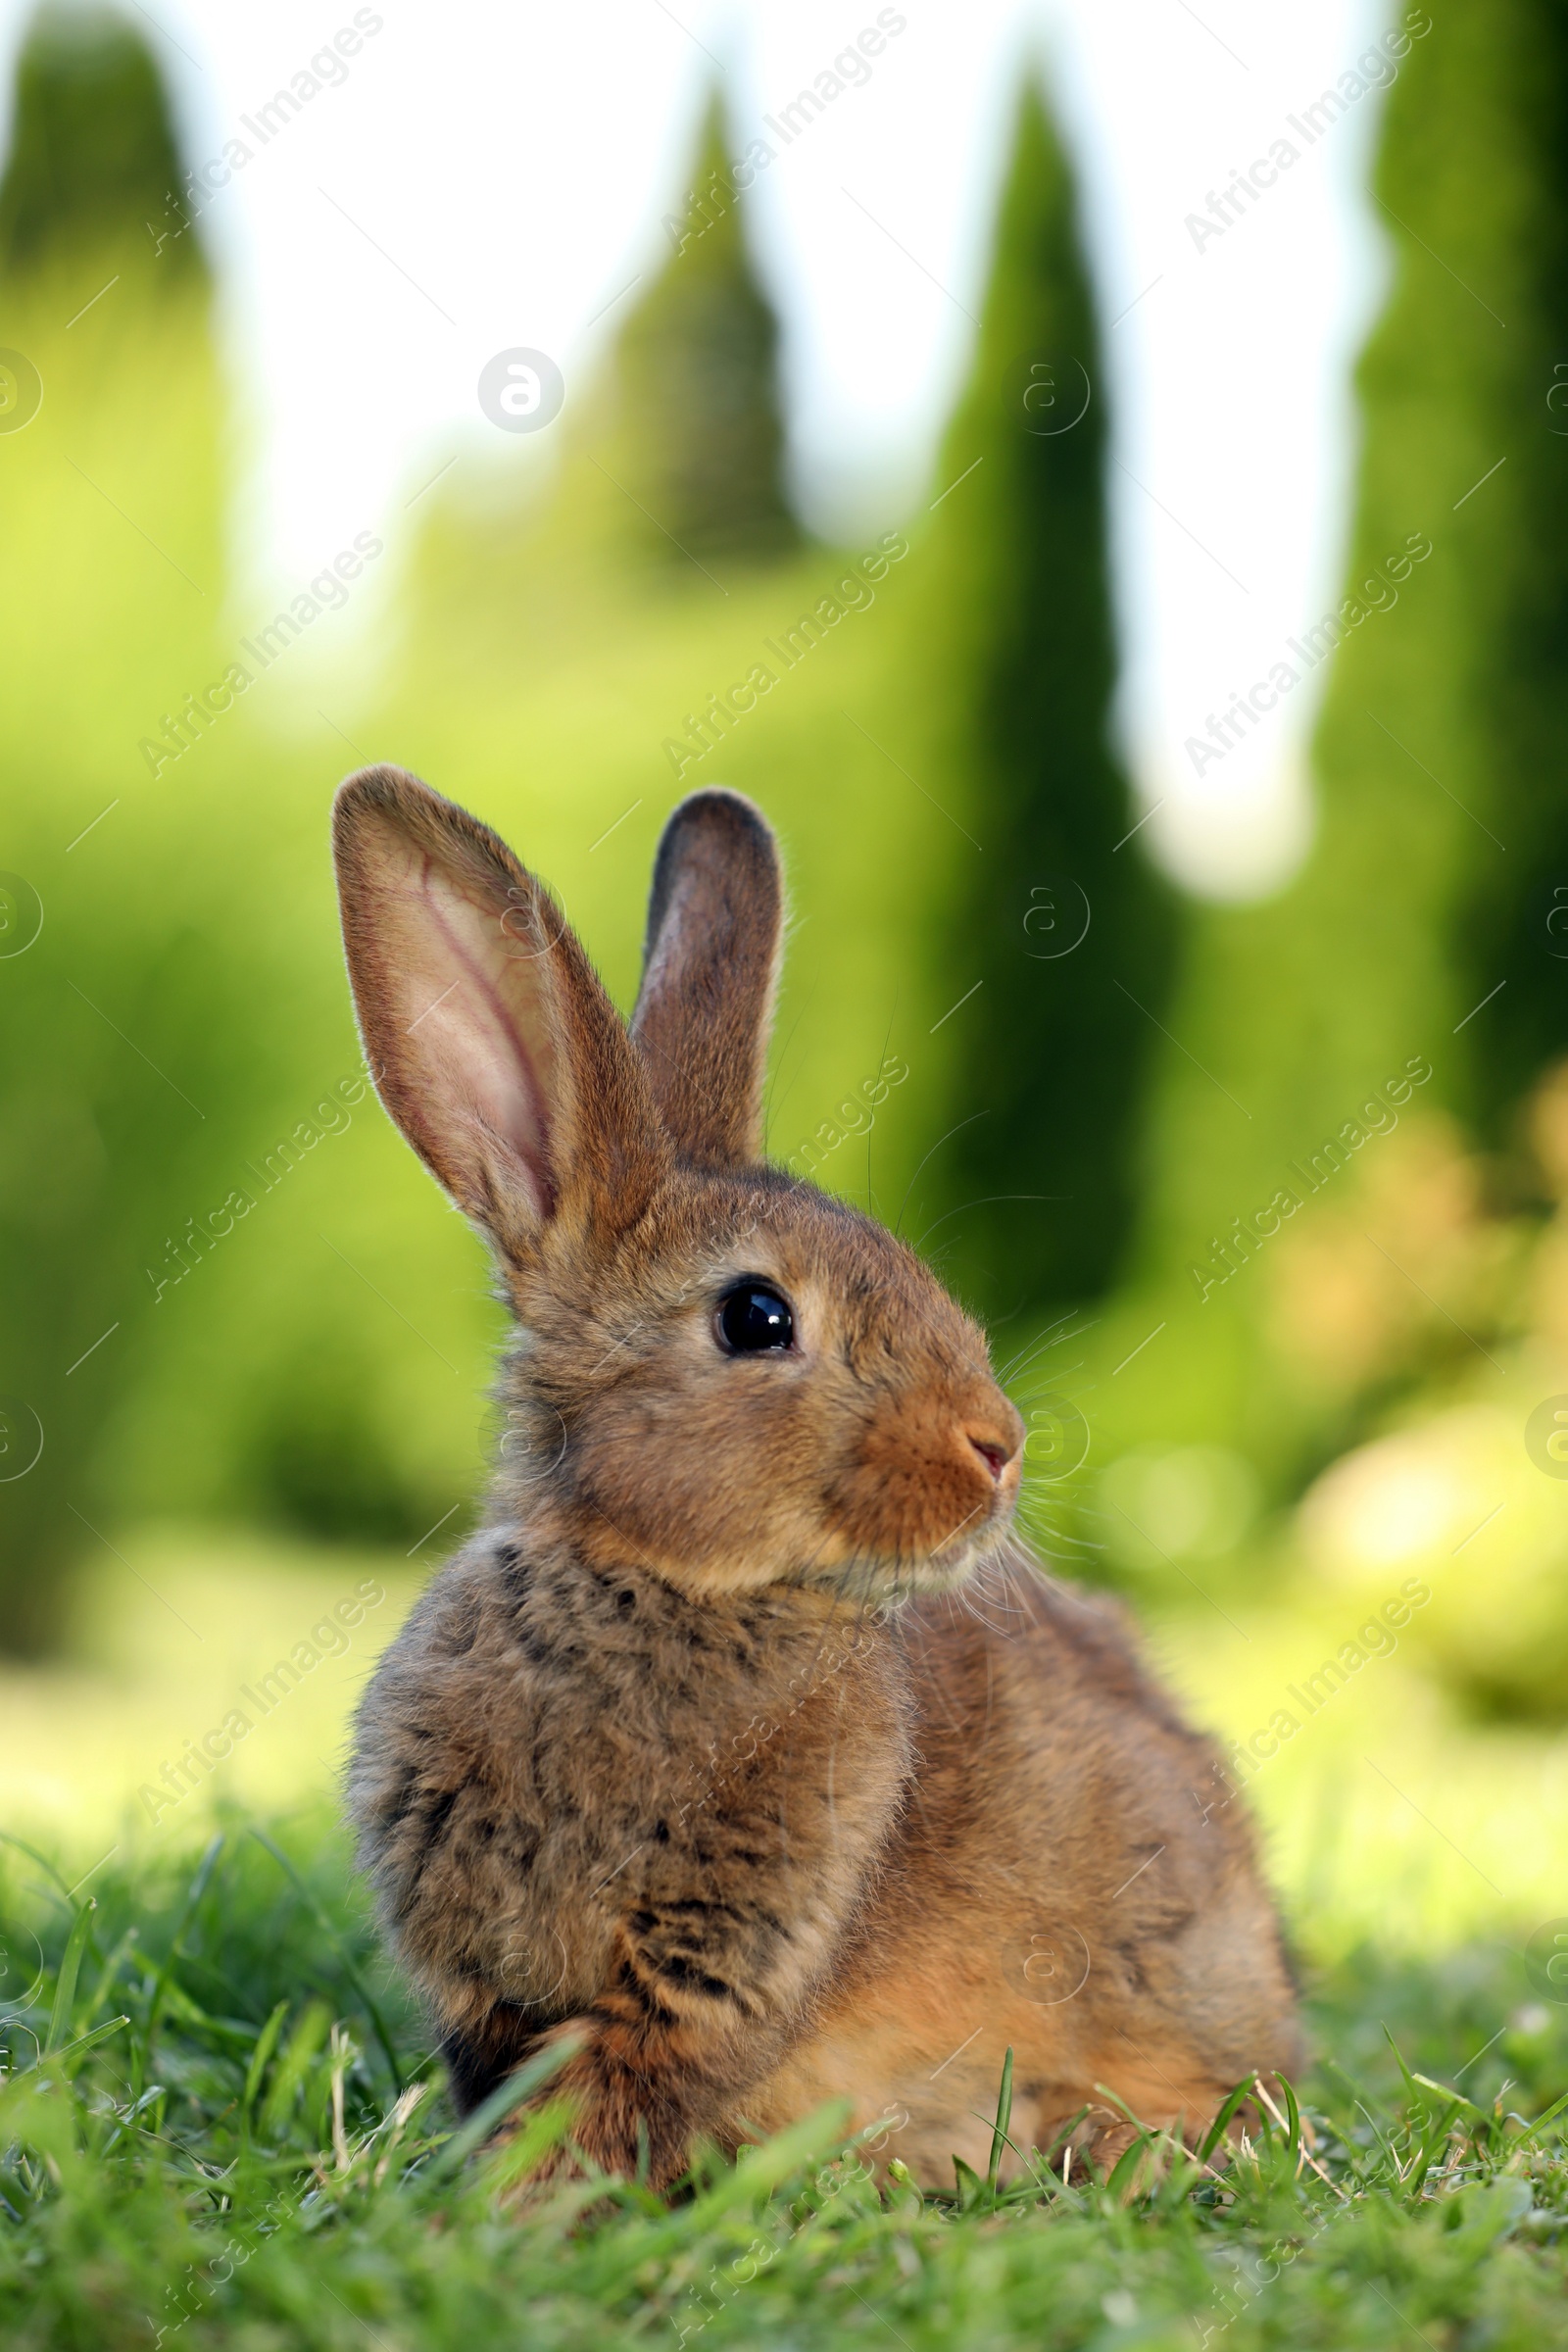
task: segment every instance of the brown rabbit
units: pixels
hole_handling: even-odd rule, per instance
[[[1047,1578],[1011,1532],[1024,1427],[991,1372],[984,1337],[912,1251],[857,1210],[765,1163],[760,1094],[782,921],[779,859],[760,813],[732,792],[699,792],[670,817],[655,866],[643,984],[629,1035],[557,906],[491,831],[401,770],[374,767],[341,788],[334,827],[347,956],[367,1052],[393,1119],[492,1247],[517,1332],[499,1389],[510,1429],[485,1524],[425,1592],[370,1681],[358,1721],[351,1802],[389,1934],[437,2018],[457,2100],[466,2112],[555,2037],[579,2044],[551,2088],[575,2100],[574,2148],[595,2166],[671,2185],[703,2136],[728,2148],[840,2096],[927,2185],[951,2184],[953,2155],[983,2165],[1004,2051],[1015,2048],[1014,2142],[1044,2145],[1086,2107],[1085,2143],[1128,2131],[1101,2085],[1144,2120],[1197,2132],[1249,2070],[1291,2069],[1298,2053],[1293,1987],[1241,1810],[1221,1800],[1216,1757],[1146,1676],[1116,1611]]]

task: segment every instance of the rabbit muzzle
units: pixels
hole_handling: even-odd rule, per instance
[[[835,1482],[831,1507],[839,1531],[860,1558],[882,1562],[900,1581],[948,1589],[965,1579],[1012,1518],[1019,1483],[1025,1428],[1015,1407],[988,1378],[955,1391],[949,1382],[920,1383],[883,1396],[869,1416],[848,1466]]]

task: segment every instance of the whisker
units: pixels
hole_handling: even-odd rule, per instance
[[[1046,1196],[1013,1195],[979,1197],[946,1212],[929,1226],[914,1247],[922,1250],[931,1233],[943,1224],[979,1206],[1015,1202],[1043,1203],[1069,1200],[1069,1196]]]
[[[909,1197],[920,1174],[933,1156],[943,1146],[965,1127],[979,1119],[990,1114],[987,1109],[973,1114],[958,1122],[934,1144],[918,1164],[910,1178],[893,1231],[896,1237],[900,1232],[904,1211],[907,1207]]]

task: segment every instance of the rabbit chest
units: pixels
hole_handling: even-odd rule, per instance
[[[797,2006],[822,1979],[867,1900],[902,1805],[911,1766],[910,1704],[897,1633],[835,1613],[818,1596],[783,1592],[696,1602],[640,1567],[607,1574],[558,1554],[537,1559],[493,1535],[443,1572],[381,1662],[363,1701],[351,1787],[365,1853],[396,1941],[445,2024],[462,2025],[500,2000],[541,2029],[589,2005],[612,1973],[616,1935],[631,1934],[649,1965],[674,1984],[726,1992],[756,2014]]]

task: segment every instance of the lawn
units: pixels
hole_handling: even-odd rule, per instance
[[[732,2166],[710,2162],[671,2211],[633,2185],[559,2195],[518,2215],[504,2203],[508,2164],[456,2129],[420,2021],[378,1949],[333,1811],[331,1782],[346,1705],[415,1588],[407,1562],[233,1549],[215,1578],[211,1545],[149,1536],[86,1610],[77,1664],[0,1692],[13,1733],[1,1794],[18,1835],[0,1846],[0,2019],[10,2070],[0,2093],[0,2332],[8,2346],[316,2346],[616,2343],[1151,2346],[1568,2345],[1565,2271],[1568,2007],[1520,1945],[1552,1909],[1544,1852],[1561,1849],[1558,1743],[1466,1729],[1397,1656],[1255,1782],[1254,1797],[1303,1962],[1316,2056],[1291,2114],[1220,2171],[1155,2145],[1109,2182],[1044,2169],[1000,2196],[969,2176],[944,2200],[871,2182],[868,2159],[828,2112]],[[1241,1732],[1319,1639],[1310,1615],[1274,1608],[1213,1634],[1195,1616],[1156,1627],[1155,1645],[1198,1712]],[[387,1592],[213,1781],[158,1815],[125,1800],[365,1578]],[[566,2127],[547,2110],[532,2139]]]
[[[471,2132],[456,2132],[419,2024],[382,1970],[335,1831],[318,1819],[269,1828],[231,1811],[200,1858],[108,1866],[74,1899],[42,1860],[10,1848],[7,1951],[11,2067],[1,2094],[0,2324],[10,2346],[143,2346],[172,2336],[223,2346],[685,2343],[998,2345],[1385,2344],[1568,2344],[1561,2231],[1568,2223],[1568,2172],[1549,2099],[1568,2066],[1568,2011],[1518,2002],[1518,1955],[1479,1945],[1423,1966],[1352,1954],[1318,1982],[1311,2004],[1321,2059],[1299,2090],[1311,2149],[1292,2116],[1219,2173],[1155,2146],[1140,2182],[1038,2175],[999,2196],[971,2176],[946,2200],[872,2185],[867,2162],[828,2112],[730,2166],[710,2162],[672,2211],[634,2185],[564,2192],[516,2217],[502,2202],[508,2160],[473,2153]],[[1515,2019],[1481,2056],[1499,2010]],[[532,2140],[564,2129],[547,2110]]]

